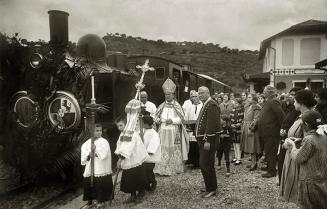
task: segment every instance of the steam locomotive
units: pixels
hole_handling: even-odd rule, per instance
[[[125,105],[136,93],[135,85],[141,74],[134,66],[143,64],[145,60],[149,59],[150,66],[155,68],[155,72],[147,72],[144,79],[145,89],[150,96],[150,100],[158,105],[165,99],[161,87],[166,78],[169,77],[174,80],[177,86],[176,98],[181,103],[187,98],[191,89],[196,89],[200,86],[205,85],[212,91],[231,91],[230,87],[210,77],[185,70],[184,66],[166,59],[149,55],[129,56],[118,54],[107,55],[106,44],[99,36],[91,34],[86,35],[80,38],[75,51],[69,52],[68,47],[68,13],[61,11],[54,10],[49,11],[50,35],[49,44],[39,44],[29,48],[29,55],[24,64],[24,70],[21,77],[19,90],[10,99],[7,114],[4,144],[8,161],[17,168],[25,178],[35,178],[35,176],[60,176],[67,179],[72,166],[79,164],[79,149],[84,140],[89,137],[88,126],[90,118],[86,110],[86,105],[91,101],[91,75],[94,76],[96,102],[101,109],[96,118],[103,124],[105,138],[109,139],[112,150],[114,149],[118,133],[113,122],[118,115],[123,113]]]

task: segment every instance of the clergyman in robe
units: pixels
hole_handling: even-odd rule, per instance
[[[188,146],[187,133],[184,124],[184,114],[183,110],[181,106],[175,99],[174,95],[176,88],[176,86],[172,80],[168,78],[164,83],[162,87],[165,95],[165,101],[159,106],[155,115],[155,120],[159,127],[158,131],[161,143],[161,150],[162,158],[160,163],[156,164],[154,172],[162,175],[172,175],[184,172],[184,163],[182,163],[188,159]]]

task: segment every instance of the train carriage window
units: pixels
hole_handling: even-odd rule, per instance
[[[140,75],[140,72],[137,68],[136,70],[137,63],[135,62],[128,62],[127,65],[127,69],[130,74],[138,76]]]
[[[128,62],[127,64],[127,68],[130,69],[136,69],[136,64],[137,66],[136,62]]]
[[[185,92],[189,92],[190,90],[190,76],[187,71],[183,71],[182,73],[183,77],[184,91]]]
[[[173,80],[174,82],[179,84],[180,83],[180,79],[181,75],[180,74],[180,70],[175,68],[173,68]]]
[[[157,67],[155,71],[155,74],[156,80],[161,80],[165,79],[165,68],[163,67]]]

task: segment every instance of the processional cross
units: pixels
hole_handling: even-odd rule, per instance
[[[140,91],[146,86],[143,83],[145,73],[148,71],[152,71],[156,70],[154,68],[149,66],[149,61],[147,58],[145,62],[142,66],[138,65],[137,64],[136,68],[141,70],[142,72],[142,73],[141,77],[139,81],[135,86],[137,88],[137,92],[135,98],[136,99],[140,97]]]
[[[156,70],[154,68],[149,66],[149,61],[148,58],[142,66],[138,65],[137,64],[136,68],[141,70],[142,72],[141,78],[140,79],[136,84],[135,86],[137,90],[134,100],[138,100],[141,104],[140,97],[140,92],[145,86],[143,83],[145,73],[148,71],[152,71]],[[134,117],[126,122],[126,124],[125,128],[128,127],[132,127],[135,129],[137,117],[138,117],[140,129],[140,136],[143,142],[143,128],[142,117],[139,111],[138,116]],[[114,180],[113,187],[113,191],[114,191],[117,184],[118,177],[118,173],[119,173],[121,169],[118,169],[116,176]],[[112,192],[112,199],[113,197],[114,192]],[[126,112],[126,109],[125,110]]]

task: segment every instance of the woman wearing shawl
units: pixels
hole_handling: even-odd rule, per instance
[[[161,148],[162,158],[161,162],[156,165],[154,172],[163,175],[168,175],[168,176],[184,172],[184,166],[183,161],[186,161],[188,153],[187,152],[188,148],[187,141],[185,138],[186,131],[183,125],[184,115],[183,109],[178,102],[174,99],[174,95],[176,87],[172,80],[168,79],[164,83],[162,87],[165,94],[165,102],[160,105],[155,115],[155,120],[159,127],[158,131],[161,142]]]

